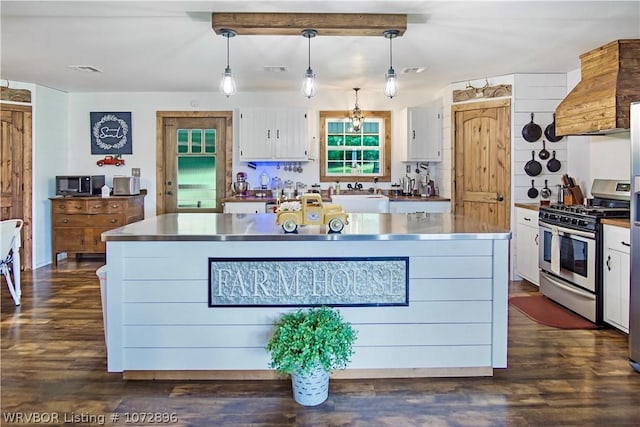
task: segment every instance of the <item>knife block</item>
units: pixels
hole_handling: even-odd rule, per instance
[[[580,186],[574,186],[572,187],[566,187],[563,189],[564,193],[564,205],[582,205],[584,202],[584,197],[582,192]]]

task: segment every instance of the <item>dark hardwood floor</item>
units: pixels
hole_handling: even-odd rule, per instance
[[[292,399],[290,381],[124,381],[119,374],[107,374],[98,278],[94,272],[103,261],[61,261],[57,270],[47,267],[23,274],[23,305],[14,308],[3,278],[1,296],[1,425],[102,425],[243,426],[623,426],[640,425],[640,377],[627,364],[627,336],[612,329],[590,330],[560,330],[538,325],[513,309],[509,308],[509,367],[488,378],[441,378],[382,380],[331,380],[329,400],[318,407],[308,408],[297,405]],[[538,289],[522,281],[510,284],[510,293],[535,293]],[[148,413],[159,415],[149,423]]]

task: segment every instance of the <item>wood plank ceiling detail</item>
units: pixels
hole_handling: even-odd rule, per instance
[[[212,27],[216,34],[221,34],[221,30],[226,29],[234,30],[238,35],[291,35],[300,36],[303,29],[313,29],[317,31],[319,36],[383,36],[384,30],[399,30],[399,36],[403,35],[407,27],[407,14],[349,14],[341,13],[337,14],[331,13],[212,13]]]

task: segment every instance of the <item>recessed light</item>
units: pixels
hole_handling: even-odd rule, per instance
[[[264,66],[264,71],[269,72],[278,73],[282,73],[287,72],[287,70],[286,66]]]
[[[78,71],[96,73],[100,73],[103,71],[91,65],[70,65],[67,67]]]

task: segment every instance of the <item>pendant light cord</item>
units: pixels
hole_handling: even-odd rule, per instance
[[[312,68],[310,66],[310,41],[311,37],[309,36],[307,36],[308,42],[308,69]]]
[[[392,69],[393,67],[392,62],[393,64],[392,57],[392,43],[393,37],[391,37],[389,38],[390,44],[389,48],[390,54],[389,52],[390,62],[390,68]]]
[[[229,68],[229,63],[230,63],[229,59],[230,53],[229,44],[229,40],[230,36],[228,32],[225,36],[227,40],[227,68]]]

